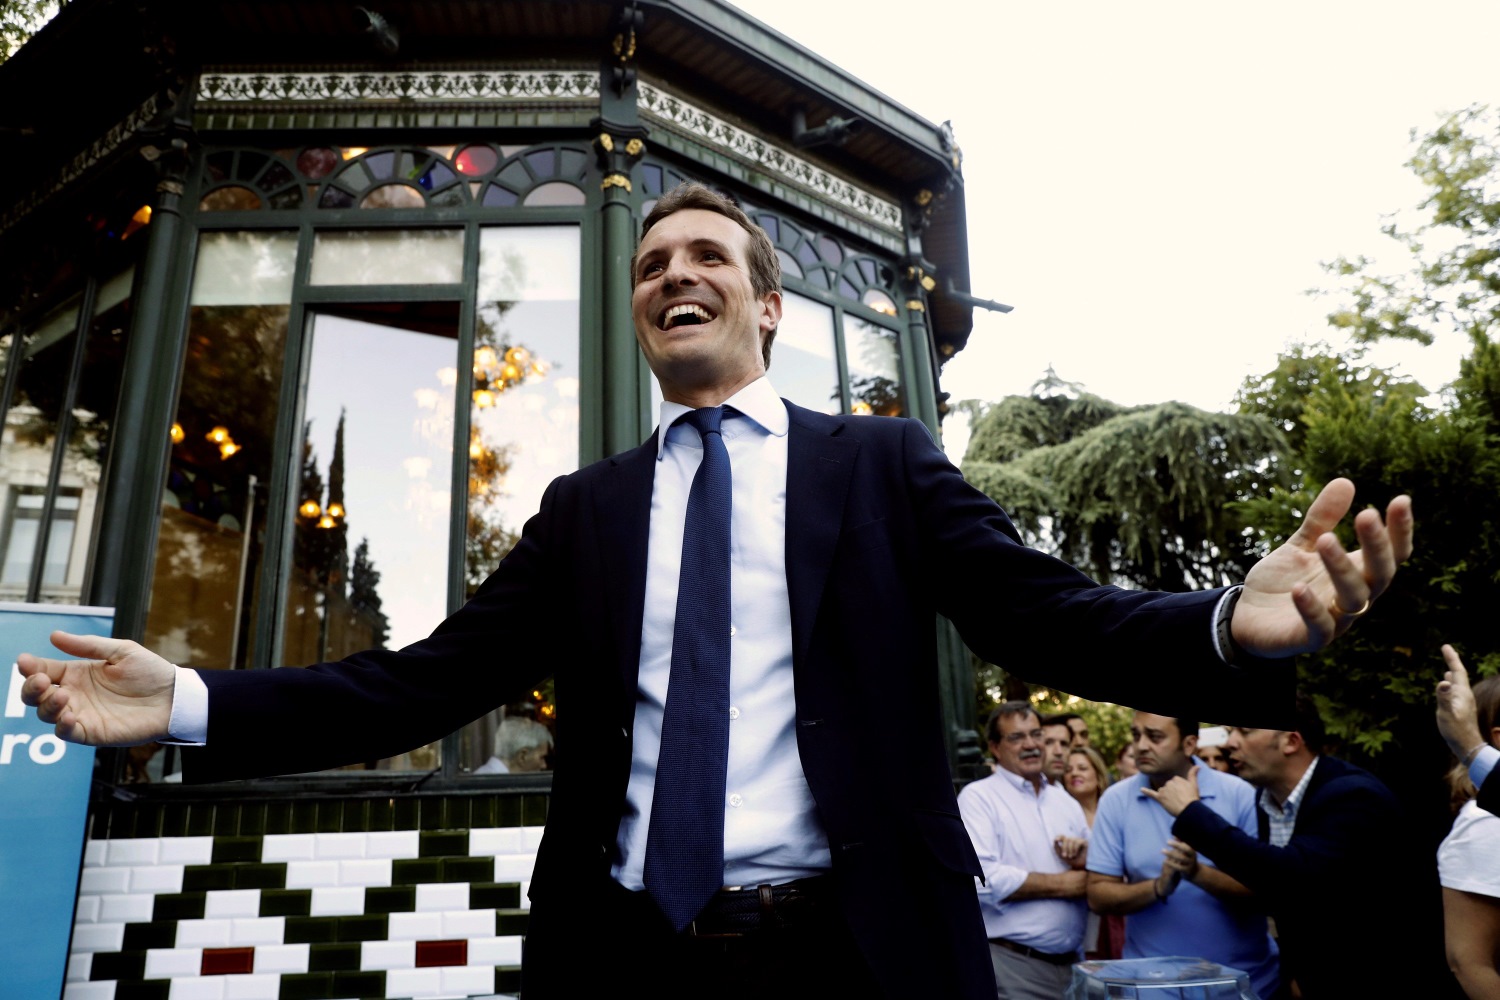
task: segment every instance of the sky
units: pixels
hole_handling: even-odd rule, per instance
[[[963,152],[973,293],[1015,306],[1008,316],[977,310],[969,346],[943,370],[942,387],[958,399],[1025,394],[1050,364],[1061,377],[1124,405],[1179,400],[1208,409],[1226,409],[1244,378],[1271,370],[1280,351],[1295,342],[1345,343],[1324,322],[1331,303],[1304,293],[1332,285],[1319,262],[1364,253],[1396,272],[1405,268],[1406,252],[1379,232],[1385,215],[1404,210],[1410,220],[1424,190],[1406,168],[1412,128],[1427,131],[1447,112],[1494,100],[1500,85],[1484,46],[1461,46],[1461,40],[1500,38],[1500,4],[1464,2],[1265,2],[1257,4],[1062,2],[809,4],[802,0],[737,0],[740,8],[936,124],[950,119]],[[1454,377],[1465,343],[1453,336],[1428,347],[1383,344],[1371,356],[1436,389]],[[958,461],[969,436],[964,419],[950,415],[944,426],[945,448]]]

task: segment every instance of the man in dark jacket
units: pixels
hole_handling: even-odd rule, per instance
[[[1237,774],[1259,788],[1257,837],[1251,837],[1199,802],[1195,771],[1148,793],[1176,818],[1171,832],[1252,891],[1273,916],[1282,953],[1283,994],[1316,1000],[1359,996],[1438,997],[1452,993],[1452,979],[1444,967],[1436,874],[1432,854],[1413,831],[1398,800],[1375,776],[1352,764],[1320,753],[1325,729],[1310,699],[1298,696],[1296,730],[1232,728],[1225,748]],[[1289,992],[1294,980],[1301,993]]]

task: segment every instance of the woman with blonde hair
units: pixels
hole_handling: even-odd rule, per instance
[[[1088,825],[1092,827],[1102,792],[1111,784],[1107,766],[1099,752],[1090,747],[1074,747],[1069,752],[1063,781],[1065,789],[1083,808]],[[1102,916],[1090,911],[1084,940],[1085,956],[1092,959],[1119,958],[1124,940],[1124,918],[1116,915]]]
[[[1477,793],[1468,773],[1468,761],[1460,761],[1448,776],[1456,803],[1462,803],[1452,828],[1438,851],[1439,880],[1442,886],[1445,942],[1449,965],[1468,996],[1474,1000],[1494,1000],[1500,996],[1500,968],[1496,968],[1500,950],[1500,817],[1481,809],[1473,799]],[[1500,747],[1500,676],[1490,676],[1473,685],[1472,694],[1479,733],[1485,745]],[[1451,648],[1444,646],[1452,677],[1465,669]]]

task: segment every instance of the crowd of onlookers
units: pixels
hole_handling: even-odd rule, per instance
[[[1448,671],[1438,689],[1438,728],[1459,760],[1450,776],[1457,818],[1434,863],[1413,816],[1374,774],[1324,752],[1327,734],[1312,700],[1298,697],[1293,727],[1282,731],[1205,726],[1194,720],[1135,711],[1128,741],[1109,766],[1092,744],[1086,720],[1075,714],[1042,715],[1025,701],[1006,702],[990,713],[986,734],[995,773],[964,788],[958,803],[985,875],[978,888],[1000,998],[1061,998],[1078,960],[1191,956],[1243,971],[1262,1000],[1290,998],[1394,997],[1500,999],[1500,778],[1489,778],[1500,758],[1500,676],[1472,685],[1457,654],[1445,646]]]

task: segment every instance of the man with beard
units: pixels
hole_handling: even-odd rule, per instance
[[[1452,995],[1453,979],[1442,967],[1441,919],[1433,854],[1408,825],[1399,801],[1375,776],[1349,763],[1322,753],[1324,726],[1311,700],[1299,695],[1296,705],[1297,728],[1287,731],[1233,727],[1225,745],[1237,774],[1259,789],[1257,827],[1250,831],[1225,819],[1202,794],[1207,769],[1172,778],[1158,789],[1144,791],[1175,819],[1171,832],[1251,890],[1275,918],[1281,950],[1284,980],[1308,1000],[1362,996],[1435,997]]]
[[[1130,730],[1140,774],[1107,788],[1098,805],[1089,852],[1088,896],[1090,907],[1103,914],[1127,915],[1123,958],[1187,955],[1207,959],[1248,972],[1258,996],[1271,997],[1278,985],[1277,951],[1269,936],[1265,913],[1251,898],[1243,885],[1210,864],[1200,862],[1192,850],[1171,838],[1172,817],[1148,796],[1174,777],[1196,774],[1204,804],[1225,823],[1252,836],[1256,826],[1254,792],[1243,780],[1194,764],[1198,723],[1137,711]]]
[[[1044,780],[1043,726],[1038,716],[1025,701],[1006,702],[992,712],[987,725],[988,743],[998,765],[993,775],[964,787],[957,802],[984,873],[980,902],[1000,999],[1059,1000],[1070,983],[1070,965],[1077,960],[1088,916],[1083,900],[1086,889],[1085,863],[1088,826],[1080,805],[1059,785]]]

